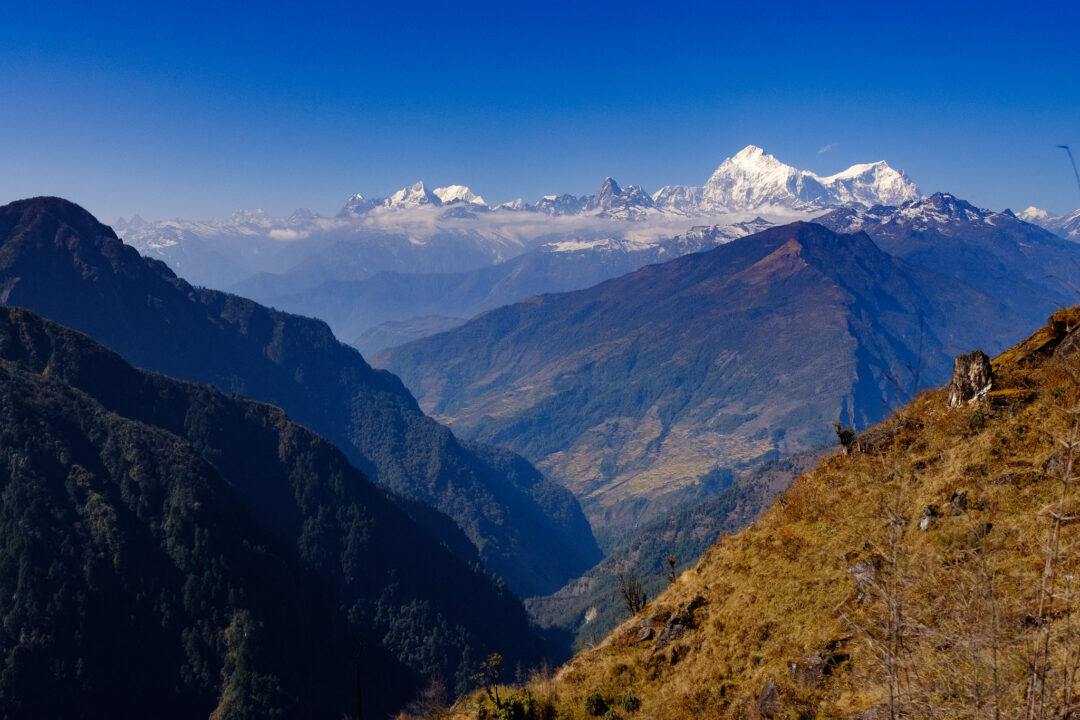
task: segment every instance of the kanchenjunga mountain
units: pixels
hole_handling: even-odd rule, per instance
[[[277,407],[134,368],[84,335],[18,308],[0,308],[0,685],[0,718],[327,718],[355,714],[358,698],[365,717],[384,717],[406,703],[433,676],[442,676],[452,691],[467,691],[471,674],[491,651],[528,666],[538,664],[545,649],[515,595],[475,566],[469,567],[429,535],[327,441],[292,421]]]
[[[324,322],[279,312],[240,297],[193,287],[173,274],[162,262],[145,258],[78,206],[58,198],[35,198],[0,207],[0,304],[20,306],[85,333],[118,353],[131,364],[277,405],[340,448],[357,468],[398,493],[420,499],[453,518],[476,547],[485,567],[503,578],[521,596],[551,592],[593,565],[601,555],[575,497],[514,453],[485,446],[459,442],[449,430],[423,414],[401,382],[388,372],[372,369],[355,350],[338,342]],[[414,517],[446,537],[437,517],[413,504]],[[451,537],[450,546],[463,550]]]
[[[430,189],[421,182],[381,199],[352,196],[335,218],[322,217],[301,209],[288,218],[273,218],[260,211],[239,212],[229,219],[200,222],[180,220],[149,223],[137,218],[115,224],[120,235],[144,254],[163,260],[193,283],[230,290],[263,303],[306,314],[319,309],[340,338],[349,341],[376,324],[432,314],[467,317],[498,302],[515,302],[530,294],[577,289],[679,254],[706,248],[671,242],[694,226],[733,226],[760,216],[771,222],[791,222],[837,206],[896,204],[918,197],[918,189],[906,176],[882,162],[858,165],[826,178],[784,164],[753,145],[725,160],[702,186],[670,186],[650,194],[638,186],[623,187],[608,177],[593,195],[549,195],[532,204],[519,201],[491,207],[464,185]],[[492,275],[472,279],[451,277],[438,282],[476,287],[447,288],[453,311],[417,308],[408,316],[410,285],[383,278],[378,288],[390,296],[384,299],[372,289],[348,287],[382,273],[458,274],[481,270],[528,253],[577,255],[575,259],[534,258],[522,266],[506,267]],[[735,226],[724,231],[731,238],[745,233]],[[324,298],[345,292],[336,303],[327,304]],[[429,305],[430,289],[416,303]]]
[[[576,292],[540,296],[478,316],[462,327],[376,354],[372,361],[399,374],[426,410],[464,436],[512,447],[576,493],[604,546],[613,547],[626,530],[694,497],[696,482],[717,468],[733,468],[819,446],[834,438],[832,422],[866,428],[923,387],[945,381],[954,354],[980,346],[995,352],[1016,340],[1017,328],[1052,311],[1068,283],[1080,281],[1080,248],[1007,214],[975,213],[947,234],[942,220],[898,234],[887,252],[868,236],[885,237],[868,223],[856,233],[838,233],[808,222],[776,227]],[[930,217],[959,201],[939,195],[901,205],[901,214]]]
[[[767,718],[870,720],[892,718],[1061,718],[1076,712],[1076,569],[1080,554],[1076,473],[1080,439],[1080,308],[1055,313],[1046,326],[984,366],[977,355],[967,358],[950,388],[922,395],[799,478],[754,525],[715,544],[704,557],[603,641],[575,657],[556,673],[515,688],[495,685],[456,706],[450,717],[470,718],[485,713],[535,720],[552,717],[580,720],[594,716],[657,720]]]

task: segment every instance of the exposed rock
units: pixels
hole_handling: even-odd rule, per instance
[[[694,611],[708,603],[703,596],[697,595],[690,601],[682,605],[668,617],[667,623],[658,636],[654,647],[655,651],[662,649],[675,640],[679,639],[691,628],[695,627],[695,621],[693,615]]]
[[[1052,354],[1053,358],[1062,358],[1071,356],[1080,351],[1080,327],[1068,333],[1064,339],[1059,344]]]
[[[876,454],[885,450],[892,442],[896,436],[899,429],[895,423],[884,423],[863,433],[858,436],[856,444],[860,451],[867,454]]]
[[[954,492],[950,501],[949,514],[951,516],[957,516],[965,514],[968,508],[968,494],[966,490],[961,492]]]
[[[769,680],[765,684],[758,697],[757,704],[759,712],[766,718],[771,718],[780,713],[782,708],[778,688],[773,680]]]
[[[638,630],[630,644],[635,644],[647,641],[653,637],[654,633],[651,621],[646,619],[641,622]]]
[[[982,523],[975,527],[971,532],[971,539],[977,542],[985,538],[991,531],[993,527],[993,523],[988,522]]]
[[[920,530],[926,531],[930,529],[939,515],[939,513],[936,507],[937,506],[929,505],[923,509],[918,525]]]
[[[821,684],[826,673],[826,663],[820,654],[815,653],[796,661],[789,662],[788,667],[792,681],[799,686],[808,689],[815,688]]]
[[[873,587],[877,577],[878,568],[876,563],[867,559],[856,562],[847,570],[853,577],[857,587],[860,591],[865,591]]]
[[[1043,472],[1051,478],[1060,479],[1063,475],[1068,464],[1068,457],[1069,453],[1067,448],[1061,448],[1051,455],[1043,464]],[[1073,471],[1075,474],[1075,462]]]
[[[886,708],[883,706],[875,706],[850,716],[846,716],[843,720],[884,720],[887,716]]]
[[[948,406],[952,408],[982,400],[992,388],[994,380],[990,359],[981,349],[968,354],[955,356],[952,380],[949,385]]]
[[[675,622],[669,622],[661,631],[654,646],[655,650],[661,650],[673,641],[682,637],[688,629],[686,625]]]

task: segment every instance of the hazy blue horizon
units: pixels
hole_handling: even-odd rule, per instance
[[[0,33],[0,80],[6,90],[0,109],[0,202],[38,194],[61,195],[83,205],[107,222],[138,213],[148,219],[221,217],[245,207],[285,216],[300,206],[331,215],[354,192],[377,198],[421,179],[431,187],[465,183],[491,203],[565,192],[591,194],[606,176],[654,191],[667,184],[702,184],[723,159],[752,143],[798,168],[829,175],[858,162],[886,161],[907,173],[926,193],[943,190],[996,210],[1037,205],[1058,214],[1080,207],[1080,192],[1060,143],[1080,148],[1080,51],[1075,40],[1080,10],[1048,3],[1023,7],[993,3],[911,4],[886,9],[834,3],[826,10],[783,2],[765,9],[697,7],[688,4],[595,6],[553,3],[516,10],[492,2],[458,6],[415,3],[397,8],[326,2],[298,10],[280,2],[152,8],[144,4],[40,2],[8,8]]]

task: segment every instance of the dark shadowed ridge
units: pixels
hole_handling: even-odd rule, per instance
[[[0,308],[0,660],[0,713],[5,717],[200,717],[243,718],[336,718],[355,709],[358,642],[364,642],[359,668],[366,717],[385,717],[411,698],[428,677],[443,676],[453,692],[462,692],[481,658],[496,650],[529,667],[540,659],[543,647],[515,596],[476,568],[469,568],[423,531],[328,442],[289,420],[279,408],[134,368],[90,338],[19,308]]]
[[[911,264],[922,266],[958,280],[996,298],[1030,323],[1040,322],[1055,309],[1074,304],[1080,297],[1080,245],[1063,239],[1044,229],[1021,220],[1008,210],[998,213],[978,208],[948,193],[937,193],[899,206],[878,206],[868,209],[840,208],[817,218],[815,222],[837,232],[866,232],[882,250]]]
[[[601,555],[574,497],[514,455],[482,446],[463,447],[449,430],[425,416],[396,376],[370,367],[356,351],[338,342],[324,322],[279,312],[239,297],[188,285],[160,262],[144,258],[79,206],[58,198],[33,198],[0,207],[0,303],[24,307],[83,332],[116,351],[132,364],[183,379],[206,383],[279,406],[341,448],[355,465],[395,491],[425,500],[453,518],[475,544],[487,568],[505,578],[510,587],[523,596],[551,591],[592,565]]]

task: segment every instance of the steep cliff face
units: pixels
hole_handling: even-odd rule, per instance
[[[1077,593],[1074,576],[1080,557],[1080,495],[1074,475],[1080,452],[1080,351],[1080,310],[1056,312],[1048,325],[993,360],[994,387],[981,402],[950,409],[945,389],[923,395],[797,480],[755,525],[714,545],[698,564],[598,646],[576,656],[553,677],[501,695],[519,702],[528,693],[537,707],[558,709],[563,717],[584,718],[610,710],[623,718],[752,717],[859,718],[918,717],[1021,717],[1059,717],[1074,704]],[[477,696],[472,706],[492,703]]]

